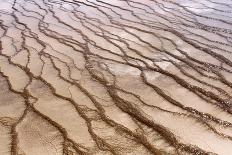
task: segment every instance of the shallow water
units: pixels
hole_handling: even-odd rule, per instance
[[[131,155],[150,155],[183,154],[204,155],[210,154],[229,155],[232,151],[232,36],[232,0],[226,0],[174,0],[61,0],[0,0],[0,155],[86,155],[106,155],[110,154]]]

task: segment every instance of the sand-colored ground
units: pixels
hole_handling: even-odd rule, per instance
[[[0,0],[0,155],[146,155],[154,154],[159,155],[209,155],[213,154],[224,155],[232,155],[232,0],[226,0],[61,0]]]

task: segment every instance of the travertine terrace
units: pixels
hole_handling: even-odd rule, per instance
[[[152,154],[157,155],[232,155],[232,0],[0,0],[0,155],[148,155]]]

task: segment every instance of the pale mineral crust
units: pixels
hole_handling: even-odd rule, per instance
[[[232,0],[0,0],[0,155],[217,155],[232,155]]]

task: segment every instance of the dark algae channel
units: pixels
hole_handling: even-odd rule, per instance
[[[0,0],[0,155],[232,155],[232,0]]]

